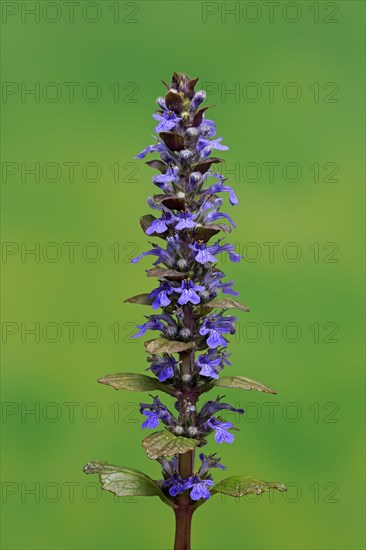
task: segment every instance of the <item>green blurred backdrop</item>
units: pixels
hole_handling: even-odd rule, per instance
[[[158,466],[144,456],[137,403],[147,395],[116,392],[95,382],[99,376],[123,370],[143,372],[146,367],[142,342],[129,341],[135,322],[143,322],[144,308],[122,303],[123,298],[151,289],[153,282],[144,278],[149,260],[133,267],[129,259],[148,246],[137,219],[146,212],[145,198],[152,193],[152,170],[132,157],[152,141],[154,102],[175,69],[199,77],[215,110],[211,113],[231,150],[223,155],[241,204],[232,211],[239,228],[229,237],[248,257],[241,265],[223,264],[252,313],[239,315],[238,334],[231,346],[233,365],[231,372],[263,381],[279,390],[276,396],[227,390],[227,398],[248,408],[233,446],[219,448],[228,476],[236,473],[289,483],[289,493],[237,500],[215,498],[195,514],[193,530],[194,549],[364,549],[363,522],[363,273],[363,33],[364,3],[360,1],[276,3],[256,2],[56,2],[2,2],[2,122],[3,270],[3,419],[3,549],[170,549],[174,525],[172,512],[154,498],[115,499],[111,494],[98,491],[95,477],[82,474],[82,466],[93,457],[140,469],[158,478]],[[208,450],[217,450],[211,440]]]

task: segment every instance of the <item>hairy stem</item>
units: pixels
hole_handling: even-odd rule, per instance
[[[175,511],[176,519],[176,530],[175,535],[174,550],[190,550],[191,528],[191,521],[194,509],[192,506],[188,490],[178,495],[178,506]],[[188,478],[193,475],[194,467],[194,451],[190,451],[179,455],[179,474],[181,478]],[[181,368],[181,376],[187,375],[191,375],[194,367],[194,351],[189,352],[183,352],[180,354]],[[180,408],[182,413],[186,402],[189,401],[194,406],[196,401],[196,396],[190,393],[187,382],[183,382],[183,390],[180,399]],[[192,328],[192,318],[190,314],[190,307],[185,306],[185,325]]]
[[[174,550],[190,550],[191,546],[190,542],[191,538],[191,521],[194,510],[188,490],[178,495],[178,506],[175,511],[176,521],[176,530],[175,535]],[[193,350],[188,352],[183,352],[179,354],[180,362],[180,372],[182,380],[182,392],[179,398],[181,414],[184,414],[184,408],[188,401],[191,405],[195,405],[198,397],[190,391],[190,376],[192,375],[195,363],[195,354]],[[178,461],[178,470],[181,478],[188,478],[192,476],[194,472],[194,459],[195,453],[194,450],[183,454],[179,454]],[[192,304],[187,304],[183,306],[184,318],[184,326],[194,333],[195,323],[192,313]],[[183,240],[183,245],[184,255],[189,259],[190,253],[188,245],[188,241]],[[195,413],[190,413],[195,417]]]
[[[187,478],[193,475],[194,459],[194,451],[190,451],[179,455],[179,474],[181,478]],[[194,352],[183,352],[180,354],[181,368],[181,375],[191,375],[194,361]],[[180,399],[180,404],[181,412],[183,411],[184,403],[189,399],[192,405],[195,405],[195,400],[186,387],[187,383],[183,382],[183,390]],[[190,504],[189,492],[186,491],[178,496],[178,502],[179,506],[185,507]]]
[[[191,522],[194,508],[190,507],[179,507],[175,510],[176,526],[175,539],[174,546],[174,550],[190,550],[191,548],[190,540],[191,536]]]

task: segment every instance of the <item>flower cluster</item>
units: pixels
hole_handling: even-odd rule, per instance
[[[223,465],[220,464],[220,459],[215,457],[214,455],[205,456],[202,452],[199,456],[201,461],[201,465],[197,473],[188,478],[183,479],[179,476],[178,469],[178,462],[177,458],[173,458],[170,462],[166,459],[160,459],[159,461],[162,467],[164,475],[167,475],[167,479],[162,482],[162,488],[167,489],[170,495],[174,497],[189,489],[190,493],[190,497],[193,501],[197,501],[201,499],[208,499],[211,495],[209,487],[215,485],[209,472],[210,468],[215,468],[226,469]]]
[[[150,392],[151,402],[140,404],[144,437],[142,444],[150,460],[157,460],[162,470],[162,479],[156,480],[138,470],[94,460],[83,467],[86,474],[99,474],[102,488],[119,496],[157,496],[175,511],[176,528],[174,550],[190,550],[190,520],[196,509],[214,494],[221,493],[235,497],[263,493],[271,489],[286,490],[284,485],[246,476],[232,476],[215,483],[212,477],[212,469],[225,469],[216,454],[199,454],[200,463],[195,467],[195,453],[213,439],[215,444],[233,444],[234,420],[245,411],[226,403],[222,395],[201,403],[202,395],[217,388],[240,388],[276,394],[272,388],[243,376],[222,376],[223,369],[229,365],[228,337],[235,333],[236,317],[230,314],[230,309],[250,310],[235,299],[239,294],[217,264],[223,254],[236,264],[242,258],[224,238],[236,226],[230,215],[222,210],[226,198],[231,205],[238,204],[237,196],[217,168],[223,159],[212,155],[214,151],[224,151],[228,148],[216,134],[216,125],[207,115],[208,107],[200,107],[206,96],[204,91],[195,91],[197,80],[175,72],[165,95],[157,99],[158,108],[154,114],[156,135],[155,142],[141,151],[136,158],[143,159],[154,153],[158,158],[145,161],[147,165],[158,172],[152,178],[154,192],[147,202],[153,213],[140,217],[140,224],[145,234],[154,240],[149,249],[132,260],[133,264],[152,256],[153,266],[147,269],[147,276],[158,281],[150,292],[128,298],[126,302],[147,305],[152,309],[133,336],[138,339],[152,330],[153,338],[145,342],[148,359],[147,374],[128,372],[107,375],[97,381],[119,390]],[[154,392],[166,393],[174,399],[173,405],[166,406]]]
[[[223,281],[225,275],[217,266],[218,256],[226,252],[231,262],[239,262],[241,258],[232,245],[215,236],[220,232],[229,233],[235,224],[229,215],[221,210],[224,202],[221,193],[227,193],[231,206],[239,203],[233,190],[226,182],[226,178],[212,167],[221,163],[222,159],[211,156],[214,150],[224,151],[229,148],[222,143],[223,137],[216,137],[216,124],[205,115],[208,107],[200,108],[206,96],[204,91],[195,91],[196,79],[191,80],[186,75],[174,73],[171,85],[167,87],[167,95],[157,99],[158,110],[152,115],[156,122],[156,142],[142,150],[136,157],[141,160],[151,153],[159,154],[160,159],[150,160],[146,164],[160,172],[151,179],[159,191],[146,201],[156,214],[142,217],[141,224],[146,234],[163,240],[165,245],[153,243],[151,248],[133,259],[133,264],[148,256],[154,256],[154,267],[147,275],[158,277],[159,283],[147,296],[154,313],[147,316],[146,322],[138,326],[137,338],[149,331],[157,331],[164,342],[192,344],[191,351],[181,350],[178,358],[164,348],[159,353],[159,346],[148,356],[149,368],[159,381],[173,389],[177,398],[175,405],[176,416],[155,396],[151,404],[141,404],[140,409],[145,418],[141,428],[153,430],[159,426],[178,436],[197,439],[199,446],[205,445],[207,436],[212,433],[217,444],[233,443],[234,437],[231,431],[233,424],[222,419],[217,413],[225,409],[242,415],[244,411],[222,402],[220,398],[206,403],[198,411],[197,404],[199,396],[214,384],[223,368],[228,365],[227,336],[235,333],[236,317],[226,314],[226,307],[217,310],[215,304],[220,294],[238,296],[231,281]],[[209,473],[210,468],[223,468],[216,457],[200,454],[201,465],[197,472],[192,471],[190,477],[181,477],[179,466],[180,455],[176,454],[173,459],[159,458],[163,471],[164,480],[160,486],[173,499],[188,490],[192,501],[209,498],[213,481]]]

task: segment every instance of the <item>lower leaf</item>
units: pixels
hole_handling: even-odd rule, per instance
[[[166,503],[170,505],[172,504],[162,491],[157,481],[152,479],[141,471],[129,468],[109,464],[104,461],[92,461],[84,466],[84,472],[87,474],[98,474],[103,489],[107,491],[111,492],[117,496],[158,496]]]
[[[236,388],[240,389],[249,390],[254,389],[258,391],[273,394],[277,394],[276,390],[269,387],[260,382],[258,382],[242,376],[226,376],[218,379],[213,382],[214,386],[229,388]]]
[[[284,485],[276,482],[269,482],[258,480],[254,478],[242,476],[232,476],[221,481],[212,488],[211,493],[220,493],[235,497],[241,497],[250,494],[255,494],[259,495],[272,489],[282,492],[286,491],[287,489]]]
[[[150,391],[159,390],[172,395],[175,393],[174,389],[154,378],[144,375],[132,373],[117,373],[104,376],[98,380],[99,383],[111,386],[117,390],[121,389],[131,391]]]

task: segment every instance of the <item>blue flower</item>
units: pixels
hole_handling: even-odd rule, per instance
[[[212,468],[218,468],[224,470],[226,469],[220,462],[221,459],[215,457],[215,453],[207,456],[202,453],[199,456],[199,457],[202,463],[200,468],[198,472],[198,475],[202,477],[204,475]]]
[[[164,258],[166,254],[166,251],[160,247],[154,244],[154,248],[148,251],[142,253],[138,256],[132,259],[131,262],[134,264],[140,261],[143,257],[151,255],[155,255],[159,257],[159,261],[163,261]]]
[[[159,398],[155,397],[152,404],[146,404],[140,403],[140,412],[148,418],[143,422],[142,427],[143,429],[147,428],[151,429],[155,429],[159,424],[160,419],[164,424],[170,427],[176,426],[176,420],[165,406],[160,402]]]
[[[235,296],[239,296],[239,292],[238,292],[231,288],[234,283],[234,281],[227,281],[229,282],[219,283],[218,286],[222,291],[223,294],[227,294]]]
[[[174,473],[178,472],[178,468],[179,462],[178,455],[176,455],[170,460],[169,460],[165,457],[159,457],[157,460],[160,464],[162,466],[164,478],[166,479],[172,477]]]
[[[208,213],[204,220],[204,223],[215,221],[222,218],[226,218],[232,225],[236,229],[236,225],[232,218],[226,213],[218,211],[214,211],[209,213]]]
[[[175,250],[172,246],[168,247],[171,242],[168,237],[167,241],[168,245],[166,250],[157,245],[153,244],[153,249],[142,253],[138,256],[132,259],[131,262],[135,264],[140,261],[143,257],[151,255],[157,256],[158,258],[154,264],[155,265],[160,264],[158,263],[163,263],[169,267],[172,267],[174,264],[175,256],[175,252],[179,250],[178,246]]]
[[[146,231],[145,231],[147,235],[152,235],[150,234],[156,233],[160,234],[165,232],[168,230],[168,226],[172,224],[175,220],[177,220],[176,216],[173,215],[169,213],[163,213],[162,217],[153,221]]]
[[[189,302],[193,304],[198,304],[201,300],[196,291],[201,291],[205,290],[205,287],[200,285],[195,285],[190,279],[186,279],[188,280],[183,281],[180,288],[175,288],[174,291],[181,294],[180,298],[178,299],[178,303],[181,305],[187,304]]]
[[[223,205],[223,200],[219,197],[212,201],[212,196],[210,200],[205,202],[201,207],[201,212],[204,216],[203,225],[221,218],[226,218],[232,224],[235,229],[236,225],[232,219],[228,214],[219,211],[219,208]]]
[[[215,184],[208,188],[203,191],[203,194],[207,194],[211,195],[220,192],[229,192],[230,201],[231,205],[237,205],[239,202],[233,190],[230,186],[226,186],[222,184],[222,182]]]
[[[158,187],[167,192],[172,192],[172,186],[168,184],[173,182],[175,183],[179,181],[178,170],[178,166],[169,166],[167,172],[164,174],[160,174],[154,177],[153,181]]]
[[[234,440],[234,435],[229,432],[228,429],[232,428],[233,424],[230,422],[222,422],[212,417],[207,423],[207,426],[211,428],[216,432],[214,438],[217,443],[221,445],[224,441],[229,444],[232,444]]]
[[[177,370],[177,362],[175,358],[166,354],[165,354],[164,358],[160,358],[156,355],[153,356],[152,363],[150,368],[152,372],[156,375],[160,382],[164,382],[165,380],[170,379],[176,374]]]
[[[147,330],[157,330],[162,332],[166,336],[170,338],[174,338],[178,331],[177,323],[175,321],[172,316],[165,312],[161,313],[163,314],[157,315],[150,315],[147,322],[141,325],[136,325],[140,330],[137,334],[130,336],[133,338],[137,338],[145,334]]]
[[[146,231],[146,235],[150,235],[154,233],[159,233],[157,234],[163,233],[168,230],[168,227],[166,221],[167,221],[165,217],[161,218],[153,221]]]
[[[203,135],[209,137],[214,137],[216,134],[216,125],[214,121],[207,119],[206,120],[203,116],[203,120],[200,126],[199,125],[199,130],[202,136]]]
[[[156,412],[145,410],[142,414],[148,417],[147,418],[143,423],[142,426],[143,429],[147,428],[151,429],[155,429],[159,424],[159,414]]]
[[[174,473],[173,476],[162,483],[162,488],[169,488],[169,494],[175,497],[185,491],[191,487],[191,483],[190,478],[184,479],[180,477],[178,473]]]
[[[135,158],[142,159],[149,153],[156,152],[162,152],[167,150],[167,148],[163,142],[158,142],[157,144],[151,145],[147,147],[137,155],[136,154]]]
[[[220,245],[219,243],[215,243],[215,245],[211,248],[215,251],[212,252],[215,254],[222,252],[227,252],[231,261],[237,263],[244,257],[234,252],[235,248],[233,244],[228,244]]]
[[[207,328],[207,322],[206,325],[202,326],[200,330],[200,335],[205,335],[209,334],[209,336],[206,341],[208,346],[213,349],[214,349],[220,346],[226,347],[227,343],[224,337],[214,328]]]
[[[191,489],[190,494],[191,499],[195,501],[202,499],[200,498],[208,499],[211,495],[211,494],[208,488],[214,485],[214,481],[210,479],[201,479],[199,475],[195,475],[189,478],[181,478],[177,472],[173,476],[163,482],[161,486],[164,488],[169,488],[169,494],[175,497],[176,496],[189,489]]]
[[[163,114],[155,114],[151,115],[160,122],[159,123],[154,130],[158,133],[163,132],[167,132],[171,130],[177,126],[182,119],[183,118],[177,116],[174,112],[167,109],[165,109]]]
[[[197,213],[196,215],[192,215],[189,211],[185,211],[178,214],[179,218],[179,222],[175,225],[175,229],[179,231],[179,230],[186,229],[190,229],[195,228],[197,224],[193,219],[197,217]]]
[[[236,318],[232,316],[223,317],[220,313],[219,315],[213,315],[205,319],[199,331],[200,334],[204,336],[208,334],[207,343],[208,346],[213,349],[221,346],[226,347],[227,343],[222,334],[230,333],[234,335],[235,331],[234,323],[236,320]]]
[[[143,257],[151,255],[157,256],[157,260],[153,263],[156,266],[161,263],[165,264],[168,268],[177,267],[179,268],[180,263],[178,262],[183,259],[185,263],[186,262],[183,257],[180,238],[178,234],[166,238],[167,245],[165,249],[155,244],[152,244],[153,248],[151,250],[142,253],[138,256],[132,259],[131,262],[135,264],[140,261]]]
[[[165,329],[165,325],[163,324],[161,320],[157,319],[153,316],[151,316],[150,320],[145,323],[141,325],[137,325],[137,328],[139,328],[139,332],[131,336],[131,338],[138,338],[144,335],[147,331],[148,330],[157,330],[162,331]]]
[[[208,140],[201,135],[196,146],[196,150],[199,152],[201,160],[208,157],[214,149],[219,150],[226,150],[230,149],[226,146],[221,144],[222,137],[218,138],[214,140]]]
[[[168,297],[173,291],[173,289],[169,283],[165,281],[165,282],[161,283],[159,287],[155,289],[149,294],[149,298],[153,299],[152,307],[155,311],[161,307],[165,307],[171,303],[171,301]]]
[[[199,429],[207,432],[208,428],[207,423],[211,418],[216,413],[221,410],[227,410],[241,414],[245,413],[244,409],[238,409],[229,404],[221,402],[221,398],[220,397],[213,401],[209,401],[204,404],[197,417],[196,421],[196,425]]]
[[[207,262],[217,262],[215,255],[222,252],[227,252],[231,261],[234,262],[238,262],[244,257],[234,252],[234,245],[230,244],[226,244],[222,245],[217,241],[213,246],[208,247],[204,244],[200,242],[195,242],[194,245],[189,245],[191,249],[198,253],[195,256],[195,260],[200,263],[204,264]]]
[[[202,499],[200,498],[206,499],[210,498],[211,494],[208,488],[214,485],[214,481],[210,479],[202,479],[197,475],[192,478],[191,485],[192,489],[190,492],[190,496],[192,500],[196,501]]]
[[[221,365],[222,361],[222,357],[216,354],[215,350],[210,350],[208,354],[200,354],[196,360],[196,364],[200,369],[199,374],[202,376],[209,377],[214,379],[218,379],[219,377],[215,369],[217,367]]]
[[[198,263],[204,264],[208,262],[212,263],[216,263],[218,261],[215,257],[211,252],[211,250],[215,250],[214,247],[208,247],[203,243],[199,243],[195,242],[194,245],[189,245],[192,250],[196,252],[195,259]]]

